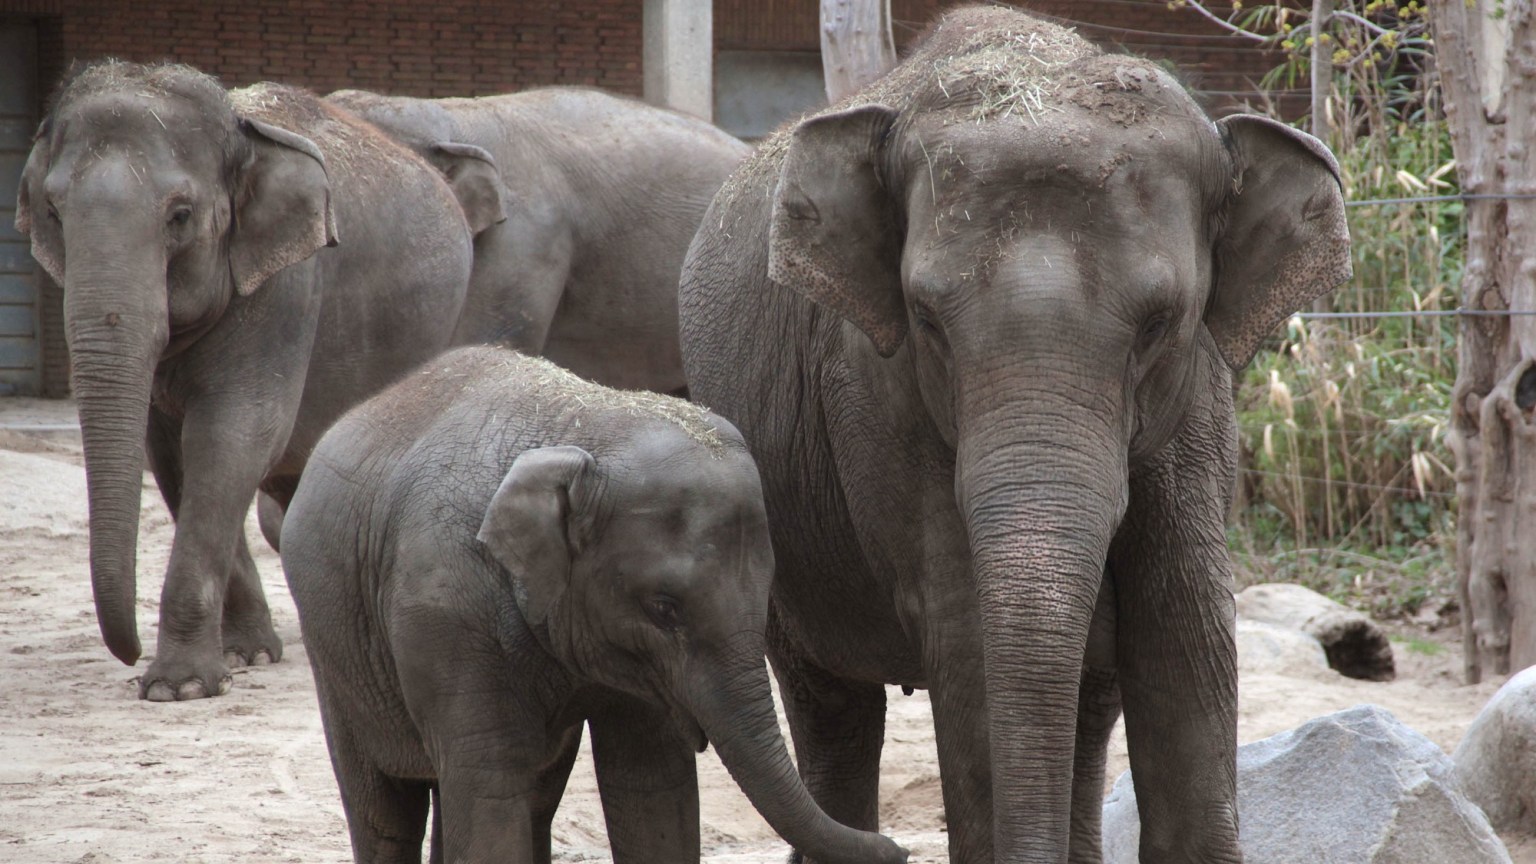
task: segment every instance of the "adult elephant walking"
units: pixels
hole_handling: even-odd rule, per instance
[[[945,15],[906,62],[864,91],[773,136],[725,183],[690,249],[680,289],[683,352],[693,396],[740,427],[762,470],[777,561],[769,644],[806,782],[828,813],[853,827],[874,828],[885,683],[931,689],[952,861],[1096,861],[1106,736],[1123,703],[1142,819],[1142,861],[1239,860],[1235,803],[1236,678],[1230,567],[1222,527],[1236,466],[1231,377],[1282,317],[1349,276],[1348,241],[1336,161],[1316,139],[1256,116],[1210,121],[1172,78],[1152,62],[1101,52],[1074,34],[1005,8],[970,8]]]
[[[21,182],[16,224],[31,237],[34,257],[65,288],[65,317],[82,428],[89,492],[91,573],[99,623],[109,650],[130,666],[141,654],[134,613],[141,476],[146,456],[177,525],[164,585],[156,656],[141,680],[140,696],[161,701],[218,695],[231,686],[228,664],[275,662],[282,653],[244,536],[243,517],[258,485],[285,506],[310,451],[328,425],[350,406],[449,345],[464,302],[472,259],[471,238],[462,210],[437,170],[368,125],[301,90],[267,84],[228,92],[214,79],[185,66],[148,66],[110,61],[88,67],[63,86],[38,134]]]
[[[427,100],[350,90],[331,93],[326,100],[356,112],[436,164],[459,190],[476,235],[474,272],[459,342],[496,342],[548,358],[590,380],[615,387],[677,393],[685,388],[677,334],[677,284],[686,249],[712,196],[750,148],[707,122],[593,90],[557,87],[489,97]]]

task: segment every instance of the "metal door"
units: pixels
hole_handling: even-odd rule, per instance
[[[38,394],[41,383],[41,360],[37,268],[30,255],[28,241],[13,227],[20,175],[31,145],[31,138],[37,122],[37,36],[34,24],[0,22],[0,395],[11,393]]]

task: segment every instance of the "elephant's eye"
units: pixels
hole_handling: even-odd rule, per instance
[[[941,341],[945,338],[942,329],[938,323],[938,317],[926,303],[920,302],[913,305],[913,317],[917,325],[926,335]]]
[[[1171,317],[1165,312],[1159,312],[1149,317],[1143,324],[1138,339],[1138,350],[1144,350],[1156,344],[1168,331]]]
[[[47,217],[53,222],[57,224],[61,223],[61,218],[55,206],[51,202],[47,206]]]
[[[180,227],[185,225],[190,221],[192,214],[192,209],[187,206],[180,206],[173,210],[168,220],[168,224],[174,227]]]
[[[664,595],[652,595],[643,602],[644,609],[654,625],[663,630],[673,631],[681,627],[682,623],[680,610],[676,601]]]

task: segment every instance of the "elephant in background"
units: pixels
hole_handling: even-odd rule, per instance
[[[769,646],[804,779],[819,803],[844,824],[875,827],[886,683],[931,690],[952,861],[1095,862],[1107,735],[1123,706],[1142,825],[1142,861],[1239,861],[1235,788],[1236,684],[1233,596],[1223,525],[1237,462],[1231,378],[1284,317],[1349,277],[1349,243],[1336,160],[1318,140],[1276,122],[1244,114],[1212,122],[1173,78],[1151,61],[1104,53],[1073,33],[1002,6],[948,12],[900,67],[843,102],[785,128],[763,143],[718,193],[689,251],[680,288],[683,354],[692,396],[739,427],[761,469],[777,565],[770,609]]]
[[[88,477],[91,573],[98,620],[108,649],[130,666],[141,654],[135,619],[136,547],[142,473],[146,458],[176,523],[154,660],[141,679],[140,696],[161,701],[219,695],[231,686],[228,664],[276,662],[283,653],[243,533],[244,515],[258,487],[286,506],[311,449],[341,412],[449,345],[465,303],[473,244],[460,204],[438,170],[357,118],[301,90],[267,83],[232,91],[191,67],[107,61],[85,67],[64,83],[38,133],[21,181],[16,221],[41,266],[64,287],[65,318]]]
[[[677,284],[685,252],[714,193],[750,148],[706,122],[629,99],[581,88],[555,87],[488,97],[427,100],[343,89],[325,98],[371,121],[439,167],[460,192],[475,238],[475,265],[458,343],[498,343],[548,358],[590,380],[616,387],[681,394],[685,386],[677,340]]]
[[[779,732],[763,655],[772,554],[757,471],[739,436],[727,423],[678,398],[605,389],[541,360],[493,346],[453,350],[346,415],[318,444],[287,515],[283,564],[299,614],[357,862],[417,860],[432,805],[432,861],[550,861],[550,823],[566,783],[585,722],[590,724],[596,770],[614,861],[696,862],[699,857],[698,789],[693,755],[709,743],[774,830],[826,861],[901,864],[906,852],[888,839],[838,825],[816,806],[797,777]]]

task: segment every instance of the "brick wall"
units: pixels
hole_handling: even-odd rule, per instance
[[[641,86],[641,0],[518,0],[446,0],[436,3],[321,0],[0,0],[0,14],[52,19],[58,26],[58,68],[70,61],[110,55],[137,61],[178,60],[219,76],[230,87],[276,78],[323,92],[350,86],[420,96],[475,95],[545,84],[583,84],[639,95]]]

